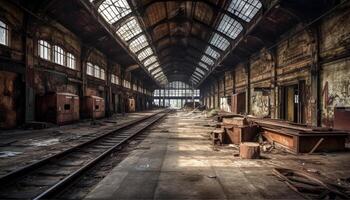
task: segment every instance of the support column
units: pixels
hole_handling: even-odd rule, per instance
[[[248,61],[245,66],[247,79],[246,99],[246,114],[250,114],[250,101],[251,93],[250,78],[250,62]]]
[[[310,99],[311,107],[311,117],[312,117],[311,121],[313,126],[321,126],[321,117],[322,113],[321,106],[320,90],[321,86],[320,75],[321,67],[319,61],[319,48],[320,50],[319,43],[319,28],[318,24],[315,24],[314,26],[309,29],[310,33],[312,40],[313,38],[312,53],[312,57],[311,78],[311,101]]]

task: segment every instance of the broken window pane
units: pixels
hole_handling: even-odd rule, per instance
[[[143,50],[143,51],[138,54],[138,58],[141,62],[142,61],[146,58],[152,55],[153,54],[153,50],[149,47]]]
[[[261,2],[258,0],[232,0],[227,10],[232,13],[236,15],[244,20],[248,22],[250,22],[253,17],[255,16],[262,6]]]
[[[104,17],[107,22],[111,24],[117,21],[131,12],[131,10],[129,4],[128,5],[127,0],[106,0],[102,2],[98,9],[99,13]]]
[[[211,44],[220,49],[224,51],[227,49],[230,44],[230,42],[223,37],[216,33],[215,33],[210,41],[210,45]]]
[[[130,43],[129,47],[132,52],[135,53],[149,45],[145,35],[142,35],[138,37]]]
[[[243,29],[242,25],[238,22],[232,18],[224,14],[221,20],[217,30],[223,33],[233,39],[234,39],[240,34]]]
[[[139,24],[135,17],[131,17],[128,21],[119,28],[116,33],[117,33],[120,38],[125,41],[127,41],[134,37],[135,36],[142,32],[142,29],[141,29]]]

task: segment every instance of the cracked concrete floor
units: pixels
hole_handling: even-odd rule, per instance
[[[350,162],[349,153],[343,153],[327,155],[318,155],[298,156],[285,153],[264,154],[265,159],[253,160],[243,160],[233,156],[238,152],[235,148],[225,147],[213,148],[208,136],[212,129],[206,126],[210,120],[201,115],[189,115],[182,112],[178,112],[169,116],[149,130],[150,134],[139,146],[104,179],[100,182],[86,198],[91,199],[300,199],[303,198],[277,179],[272,173],[273,167],[310,168],[329,176],[339,176],[350,175]],[[331,173],[329,168],[333,169]]]

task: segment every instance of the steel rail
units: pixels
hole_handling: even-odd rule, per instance
[[[0,186],[5,187],[12,184],[17,181],[34,171],[47,164],[54,163],[50,161],[57,161],[58,159],[80,150],[84,148],[89,148],[89,145],[93,145],[94,142],[98,143],[98,141],[103,143],[103,139],[114,136],[123,137],[122,140],[117,142],[112,146],[100,153],[98,156],[63,178],[53,185],[46,189],[38,195],[31,197],[33,199],[46,199],[51,198],[60,191],[82,174],[93,166],[107,155],[126,142],[156,122],[167,114],[170,110],[163,110],[163,111],[126,123],[102,135],[85,142],[61,152],[38,161],[32,164],[30,164],[12,172],[0,178]],[[128,135],[120,135],[115,132],[124,131],[128,132],[129,128],[132,132]],[[132,130],[135,126],[137,130]]]

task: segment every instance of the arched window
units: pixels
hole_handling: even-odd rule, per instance
[[[76,69],[76,60],[74,55],[70,53],[67,53],[66,60],[66,66],[71,69]]]
[[[87,72],[86,70],[87,74],[87,75],[94,76],[94,67],[92,63],[88,62],[87,65]]]
[[[51,46],[48,42],[43,40],[39,40],[38,43],[38,54],[40,58],[48,60],[51,60]]]
[[[54,51],[53,57],[54,55],[54,61],[55,63],[60,65],[64,65],[64,60],[65,54],[64,50],[60,47],[56,45],[53,48],[53,53]]]
[[[8,40],[9,37],[8,35],[9,35],[8,25],[2,21],[0,21],[0,44],[8,46],[9,40],[8,42],[9,38]]]

